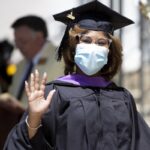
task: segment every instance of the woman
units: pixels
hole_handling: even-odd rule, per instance
[[[10,133],[6,143],[4,149],[17,149],[22,150],[27,149],[42,150],[40,149],[49,150],[118,150],[148,150],[150,146],[150,130],[136,110],[135,104],[132,96],[126,89],[116,86],[111,80],[117,72],[120,67],[122,60],[122,48],[120,42],[113,35],[114,30],[133,23],[132,21],[124,17],[97,1],[94,1],[87,4],[59,14],[55,15],[54,18],[67,24],[67,28],[64,36],[58,51],[58,59],[64,58],[65,66],[65,76],[61,77],[54,81],[49,83],[45,87],[47,74],[44,74],[40,84],[39,74],[37,70],[31,74],[31,80],[29,85],[26,81],[26,91],[28,98],[28,110],[18,125]]]

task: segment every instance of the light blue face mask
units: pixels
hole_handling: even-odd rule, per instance
[[[105,47],[96,45],[97,44],[91,44],[79,43],[81,44],[77,44],[76,48],[75,61],[76,65],[86,74],[89,75],[93,75],[95,74],[102,69],[105,64],[107,64],[108,59],[108,55],[109,49]]]

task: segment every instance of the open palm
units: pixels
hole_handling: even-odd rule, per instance
[[[48,106],[49,106],[53,95],[55,91],[54,90],[50,91],[46,99],[45,100],[44,94],[45,86],[47,79],[47,75],[45,72],[41,80],[40,82],[39,73],[36,69],[35,73],[33,73],[31,74],[30,85],[26,80],[25,85],[26,92],[28,99],[28,105],[29,113],[33,115],[36,115],[41,116],[45,113],[48,108]]]

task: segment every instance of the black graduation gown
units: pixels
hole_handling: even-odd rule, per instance
[[[5,144],[4,150],[70,150],[150,150],[150,129],[137,111],[134,101],[132,96],[126,89],[118,87],[113,84],[105,88],[93,87],[82,87],[60,81],[56,81],[51,83],[46,86],[46,96],[52,88],[56,88],[56,91],[53,97],[52,102],[48,110],[42,119],[42,126],[32,140],[29,140],[28,137],[27,127],[25,123],[25,118],[27,111],[24,115],[20,123],[15,126],[10,133]]]

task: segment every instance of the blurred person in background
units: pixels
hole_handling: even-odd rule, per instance
[[[25,16],[18,19],[13,23],[11,27],[14,29],[14,35],[16,47],[20,50],[24,57],[24,58],[17,66],[17,71],[14,77],[13,78],[12,83],[9,89],[9,92],[13,95],[19,100],[23,100],[24,102],[26,101],[26,97],[24,91],[24,81],[27,80],[32,70],[37,69],[41,72],[46,72],[44,71],[48,70],[48,80],[53,80],[57,77],[63,74],[63,65],[55,60],[55,48],[50,41],[47,40],[48,36],[47,26],[46,25],[45,21],[41,18],[37,16],[31,16],[33,15],[29,16]]]
[[[48,73],[48,80],[53,80],[59,76],[63,74],[63,63],[57,62],[55,59],[55,49],[56,49],[48,39],[48,33],[46,24],[44,20],[38,16],[28,15],[29,16],[24,16],[14,21],[11,26],[14,30],[14,37],[16,46],[24,56],[24,59],[17,64],[17,70],[15,74],[12,79],[12,82],[9,88],[8,93],[4,93],[0,95],[0,103],[1,105],[0,120],[3,120],[3,124],[1,124],[0,133],[4,132],[5,133],[0,135],[0,139],[3,145],[3,142],[12,126],[18,122],[20,118],[20,117],[26,108],[27,100],[27,98],[24,91],[24,83],[26,79],[27,81],[29,77],[32,70],[37,69],[41,72],[43,72],[47,71]]]
[[[32,72],[30,83],[26,82],[26,90],[28,97],[28,109],[17,126],[13,128],[8,137],[5,145],[4,150],[27,150],[25,149],[32,150],[87,150],[150,150],[150,129],[138,112],[132,95],[126,88],[117,86],[112,80],[113,78],[119,70],[122,62],[122,46],[120,40],[114,36],[114,31],[134,23],[133,21],[120,14],[96,0],[64,12],[54,15],[55,20],[63,22],[67,25],[66,31],[63,38],[58,51],[58,59],[63,58],[65,63],[65,75],[58,78],[52,82],[46,84],[48,75],[44,74],[42,80],[40,80],[38,71]]]

